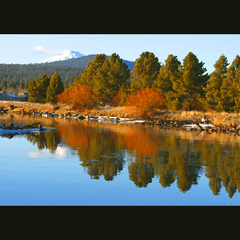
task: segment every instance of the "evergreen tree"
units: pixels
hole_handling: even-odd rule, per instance
[[[234,112],[235,112],[239,113],[240,111],[240,68],[237,68],[236,70],[234,83],[235,95],[235,103]]]
[[[128,64],[123,63],[123,61],[118,54],[114,53],[110,56],[109,60],[110,68],[108,74],[109,80],[108,78],[110,91],[111,93],[111,97],[112,97],[118,93],[120,89],[125,87],[128,83],[128,79],[130,78],[130,70],[127,65]]]
[[[63,82],[62,81],[58,73],[56,72],[51,76],[49,85],[46,92],[46,102],[50,102],[55,103],[57,102],[57,95],[63,92],[64,90]]]
[[[215,70],[210,74],[210,78],[207,85],[205,89],[206,93],[205,98],[206,96],[205,104],[207,109],[215,110],[220,111],[221,109],[220,103],[221,101],[221,94],[220,89],[224,80],[226,77],[227,70],[227,66],[229,65],[228,61],[224,54],[222,54],[219,59],[218,59],[214,65]]]
[[[97,54],[93,60],[88,62],[88,66],[87,67],[80,76],[76,76],[72,85],[79,84],[85,84],[92,87],[94,86],[94,77],[96,74],[97,69],[102,67],[102,66],[104,62],[107,57],[105,54]]]
[[[45,74],[42,74],[41,78],[39,79],[37,78],[29,83],[28,86],[27,90],[29,94],[29,99],[28,101],[30,102],[45,103],[46,99],[46,92],[50,82],[50,78]]]
[[[178,82],[181,76],[181,73],[179,67],[181,63],[177,58],[178,57],[171,54],[170,54],[166,60],[165,59],[165,64],[161,67],[158,75],[156,80],[154,81],[153,86],[157,91],[161,92],[166,95],[165,96],[167,101],[167,105],[168,109],[175,110],[179,108],[180,106],[179,102],[177,98],[177,92],[173,89],[173,85]]]
[[[238,72],[240,67],[240,59],[239,55],[237,55],[230,66],[227,71],[226,77],[223,81],[221,88],[221,99],[219,102],[219,110],[224,111],[230,112],[237,111],[236,106],[236,100],[239,94],[239,87],[240,87],[238,83],[239,81],[238,76],[239,76]]]
[[[95,94],[100,98],[98,99],[105,102],[111,94],[111,90],[109,82],[109,78],[108,74],[110,67],[109,61],[108,61],[106,57],[101,67],[97,68],[95,75],[93,77],[93,84],[92,89]]]
[[[5,91],[7,87],[7,84],[5,80],[3,81],[2,82],[0,86],[1,91]]]
[[[21,80],[19,85],[19,89],[20,91],[24,89],[25,89],[25,85],[23,80]]]
[[[205,74],[206,70],[207,69],[203,67],[204,63],[199,61],[196,55],[191,52],[189,52],[187,56],[183,59],[183,64],[180,68],[181,73],[181,77],[177,82],[173,84],[173,89],[178,93],[177,100],[181,104],[183,109],[188,110],[198,110],[202,109],[202,105],[204,100],[204,88],[206,85],[207,81],[209,77],[208,74]]]
[[[130,76],[130,71],[128,67],[116,53],[113,53],[108,60],[106,54],[97,54],[93,60],[89,62],[87,67],[84,71],[81,76],[77,76],[74,78],[74,82],[71,86],[78,84],[84,84],[90,86],[95,94],[96,94],[101,101],[106,102],[110,101],[119,91],[122,85],[126,84]]]
[[[157,57],[151,52],[146,51],[141,54],[139,58],[135,61],[135,64],[132,71],[131,82],[131,87],[133,91],[141,89],[141,88],[152,87],[153,82],[156,80],[161,66],[159,62]]]
[[[39,99],[38,102],[42,103],[46,102],[46,97],[47,97],[46,95],[47,89],[50,83],[50,77],[49,77],[45,74],[43,74],[40,79],[40,80],[38,84],[38,92],[40,96],[39,95]]]
[[[39,100],[37,98],[38,96],[38,89],[36,85],[36,81],[34,80],[32,81],[28,84],[28,86],[27,91],[29,95],[28,102],[32,102],[35,103]]]

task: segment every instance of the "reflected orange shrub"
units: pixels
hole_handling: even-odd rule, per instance
[[[135,150],[137,155],[140,155],[150,157],[154,155],[158,152],[159,147],[162,143],[162,139],[158,137],[156,139],[152,133],[151,129],[146,129],[134,128],[123,134],[124,143],[127,149],[130,149]]]
[[[91,131],[87,131],[90,129],[83,124],[75,123],[73,124],[66,124],[57,127],[57,134],[66,141],[69,146],[73,149],[77,148],[81,148],[88,147],[91,136]]]

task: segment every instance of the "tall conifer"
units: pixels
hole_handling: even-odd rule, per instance
[[[183,109],[188,110],[199,110],[203,108],[202,105],[203,105],[204,97],[204,87],[206,86],[208,78],[209,78],[208,74],[204,73],[206,72],[206,68],[203,67],[204,63],[199,61],[196,55],[191,52],[189,52],[187,56],[183,59],[183,64],[180,68],[181,74],[181,78],[173,85],[173,89],[178,93],[177,99],[181,104]]]
[[[142,88],[151,87],[152,87],[153,82],[156,80],[161,66],[159,62],[157,57],[155,57],[154,53],[145,51],[147,52],[143,52],[140,56],[135,62],[132,72],[131,81],[131,86],[132,90],[138,90]]]
[[[46,92],[46,102],[50,102],[55,103],[57,102],[57,95],[63,92],[64,90],[64,89],[63,83],[58,73],[56,72],[51,76],[49,85]]]
[[[177,58],[178,57],[171,54],[170,54],[166,60],[165,59],[165,64],[161,67],[158,75],[156,80],[155,80],[153,84],[153,88],[162,93],[166,95],[167,105],[168,109],[175,110],[179,108],[179,102],[177,98],[177,92],[173,89],[173,85],[177,83],[181,77],[181,73],[179,67],[181,63]]]
[[[130,71],[128,67],[116,53],[113,53],[108,60],[106,54],[97,54],[93,60],[89,62],[87,67],[84,71],[80,77],[75,77],[73,85],[78,83],[81,84],[85,84],[91,87],[94,93],[98,95],[98,99],[106,103],[109,100],[121,90],[123,86],[127,84],[130,77]]]
[[[214,65],[215,70],[210,74],[210,78],[207,85],[205,89],[206,93],[205,98],[206,96],[206,99],[205,104],[207,109],[215,110],[220,111],[221,109],[220,104],[221,98],[221,94],[220,89],[225,78],[226,78],[227,68],[229,64],[227,59],[225,55],[223,53]]]
[[[237,55],[228,69],[226,76],[226,77],[223,81],[221,88],[221,99],[219,102],[219,108],[221,111],[225,111],[230,112],[237,111],[236,106],[237,97],[239,94],[239,80],[238,78],[239,74],[238,74],[240,67],[240,56],[238,55]]]

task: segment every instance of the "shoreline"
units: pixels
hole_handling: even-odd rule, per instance
[[[104,108],[98,109],[88,110],[81,112],[74,110],[69,106],[59,104],[53,105],[49,103],[42,104],[38,103],[21,102],[11,101],[0,101],[0,114],[12,114],[48,117],[70,118],[83,121],[96,121],[127,124],[136,124],[155,125],[162,129],[168,129],[190,131],[204,131],[210,134],[213,132],[230,134],[231,135],[240,135],[240,114],[234,113],[227,113],[225,112],[219,113],[212,111],[207,112],[201,111],[159,111],[151,119],[143,119],[132,116],[128,111],[127,107]]]

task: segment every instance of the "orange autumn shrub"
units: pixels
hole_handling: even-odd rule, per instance
[[[70,105],[75,109],[80,111],[94,108],[97,104],[97,98],[95,94],[92,91],[91,87],[84,85],[76,84],[57,96],[58,103],[59,102],[65,104]]]
[[[133,115],[136,117],[141,117],[145,119],[152,117],[156,111],[156,110],[161,109],[163,109],[166,105],[165,98],[164,100],[164,95],[158,92],[152,88],[146,87],[136,92],[128,97],[126,105],[128,106],[132,106],[131,113]]]
[[[121,92],[117,93],[109,102],[111,107],[112,106],[115,107],[120,106],[121,102],[122,96]]]

